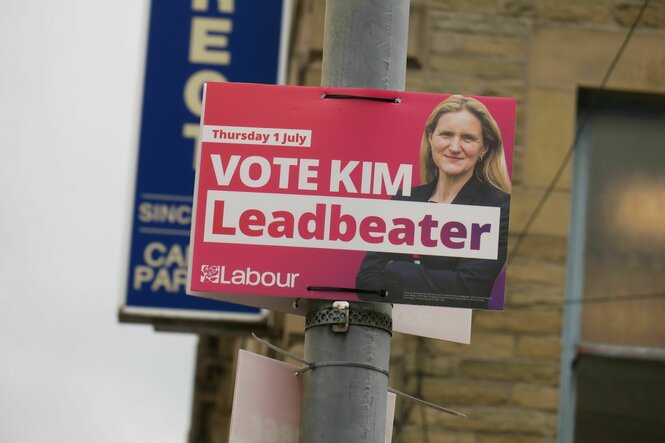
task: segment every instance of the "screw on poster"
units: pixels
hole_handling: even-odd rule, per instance
[[[354,89],[297,87],[223,83],[208,83],[205,89],[199,161],[197,170],[188,290],[193,294],[213,298],[218,294],[232,295],[239,304],[255,296],[374,301],[405,304],[490,309],[503,309],[515,111],[515,99]]]

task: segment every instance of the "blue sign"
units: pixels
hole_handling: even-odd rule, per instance
[[[290,8],[290,0],[199,0],[155,1],[151,4],[140,132],[139,148],[132,222],[130,255],[126,296],[121,309],[124,315],[131,314],[186,318],[208,317],[237,320],[257,320],[264,317],[258,309],[189,296],[185,294],[186,286],[196,147],[198,143],[202,84],[209,81],[260,83],[283,83],[288,27],[286,18]]]

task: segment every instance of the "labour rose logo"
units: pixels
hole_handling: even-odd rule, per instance
[[[220,277],[221,267],[218,265],[201,265],[201,273],[200,282],[219,283]]]

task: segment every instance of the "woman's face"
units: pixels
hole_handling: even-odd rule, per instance
[[[468,111],[463,111],[445,113],[439,118],[436,128],[429,138],[430,145],[432,149],[432,158],[440,173],[452,178],[470,178],[479,156],[485,154],[487,150],[483,145],[481,124],[477,117]]]

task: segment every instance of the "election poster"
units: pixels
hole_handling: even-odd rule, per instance
[[[190,294],[256,305],[258,300],[284,298],[289,300],[324,299],[498,310],[503,309],[504,300],[515,110],[515,99],[342,88],[297,87],[231,83],[208,83],[205,87],[191,236],[188,290]]]

